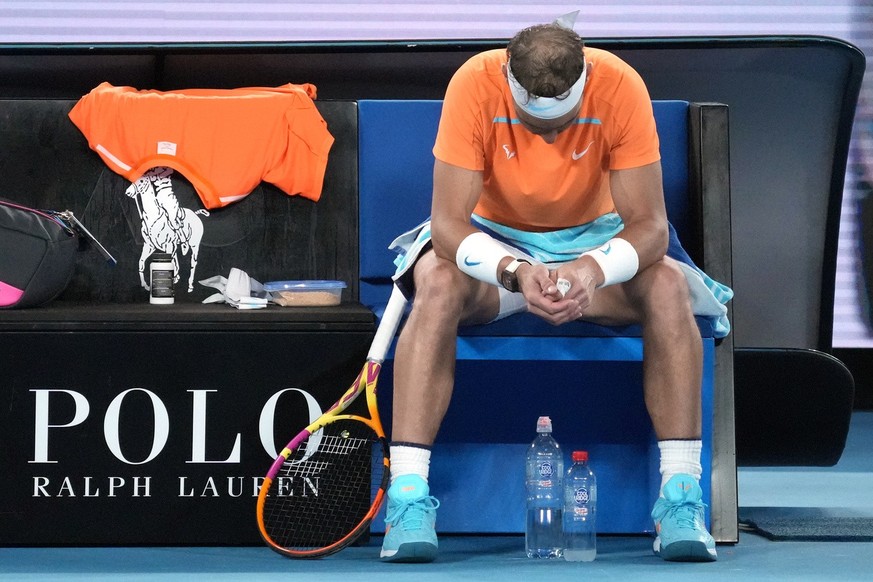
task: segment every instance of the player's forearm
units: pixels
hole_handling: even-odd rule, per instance
[[[457,250],[463,240],[468,236],[479,231],[468,222],[446,219],[441,219],[434,216],[431,223],[431,233],[434,250],[438,257],[454,262],[457,254]]]
[[[627,226],[615,237],[600,247],[584,253],[576,262],[579,268],[578,275],[581,281],[590,276],[597,287],[606,286],[624,282],[633,278],[636,274],[662,258],[666,252],[668,241],[666,222],[661,226],[656,218],[634,222]]]
[[[669,242],[669,235],[667,221],[654,217],[643,218],[629,223],[625,223],[625,228],[616,236],[627,241],[632,245],[638,256],[639,262],[638,270],[640,271],[663,258],[666,254]]]

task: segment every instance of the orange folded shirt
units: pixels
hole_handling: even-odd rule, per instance
[[[91,148],[99,154],[109,168],[133,182],[151,167],[164,166],[175,168],[191,182],[207,209],[222,207],[247,196],[262,180],[273,184],[289,195],[300,195],[316,201],[320,198],[329,151],[334,141],[314,103],[316,88],[311,84],[231,89],[193,89],[164,92],[123,87],[102,83],[78,101],[68,116],[86,137]]]

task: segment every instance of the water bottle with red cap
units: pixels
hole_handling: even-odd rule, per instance
[[[594,561],[596,554],[596,510],[597,494],[596,477],[589,465],[587,451],[574,451],[571,456],[573,463],[568,470],[564,481],[563,542],[564,547],[563,556],[566,561]]]

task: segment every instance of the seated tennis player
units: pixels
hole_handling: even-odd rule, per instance
[[[390,480],[382,560],[425,563],[437,557],[436,515],[439,504],[427,487],[431,448],[453,392],[456,336],[459,324],[481,324],[527,310],[556,325],[579,319],[607,325],[641,324],[645,346],[643,368],[645,401],[659,442],[662,489],[652,512],[657,534],[653,551],[667,561],[715,561],[715,543],[705,526],[700,484],[702,343],[694,315],[709,316],[719,336],[729,333],[725,305],[733,291],[704,275],[685,255],[680,261],[667,254],[671,233],[665,210],[658,140],[651,101],[641,76],[612,53],[585,47],[566,16],[556,22],[523,29],[502,49],[477,54],[460,67],[448,85],[433,153],[435,157],[432,219],[394,241],[402,249],[395,278],[401,288],[414,291],[413,306],[396,347]]]

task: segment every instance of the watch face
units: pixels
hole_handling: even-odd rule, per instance
[[[502,274],[501,281],[502,285],[508,290],[512,292],[518,292],[518,282],[516,272],[504,271]]]

